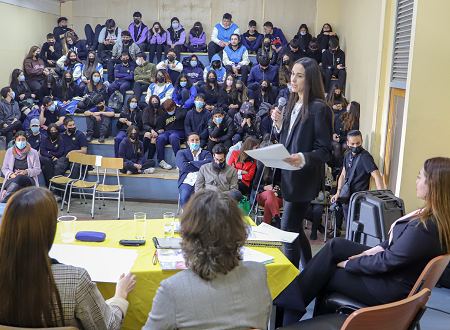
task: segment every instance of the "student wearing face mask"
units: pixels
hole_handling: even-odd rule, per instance
[[[21,114],[18,103],[14,101],[15,96],[15,92],[8,86],[1,89],[1,94],[2,98],[0,102],[0,136],[6,136],[6,145],[11,141],[15,131],[22,129],[22,123],[20,120]]]
[[[147,42],[148,32],[148,28],[142,21],[142,14],[139,12],[135,12],[133,15],[133,23],[131,23],[128,27],[128,31],[131,35],[131,37],[134,43],[140,48],[140,52],[144,52],[148,49]]]
[[[145,100],[147,104],[151,104],[149,102],[151,96],[154,95],[158,96],[161,106],[167,99],[172,99],[174,88],[171,80],[167,71],[163,69],[159,69],[155,75],[155,82],[149,85],[147,92]]]
[[[108,73],[108,81],[113,84],[114,80],[114,69],[115,65],[123,63],[121,57],[124,53],[128,54],[128,60],[131,66],[136,67],[136,62],[137,54],[141,52],[140,48],[135,44],[131,38],[131,35],[129,31],[122,31],[121,35],[121,39],[114,46],[112,52],[112,56],[107,65]]]
[[[212,116],[210,111],[205,108],[205,98],[204,94],[196,94],[194,105],[195,107],[193,111],[188,111],[185,120],[184,124],[184,128],[186,136],[190,136],[189,135],[194,132],[198,132],[198,136],[200,140],[200,146],[202,149],[206,146],[208,138],[208,123]]]
[[[66,32],[64,36],[64,39],[61,40],[62,46],[62,51],[65,56],[69,51],[73,51],[77,54],[78,58],[85,62],[86,59],[89,51],[86,47],[86,42],[83,40],[78,39],[74,34],[70,32]]]
[[[230,38],[230,44],[224,48],[222,61],[228,73],[234,73],[236,76],[239,72],[241,75],[241,80],[245,83],[247,83],[247,80],[250,69],[250,61],[248,57],[248,51],[246,47],[242,45],[241,38],[239,34],[233,34]]]
[[[215,25],[212,31],[211,37],[211,41],[208,46],[208,56],[210,61],[212,61],[214,55],[217,54],[230,44],[230,38],[232,34],[240,34],[239,27],[232,20],[232,15],[228,13],[225,13],[221,22]]]
[[[72,50],[68,52],[66,57],[62,57],[58,60],[57,64],[58,66],[56,70],[60,75],[60,76],[64,76],[64,72],[67,71],[71,74],[74,81],[79,85],[83,79],[81,79],[82,73],[82,67],[83,65],[81,61],[78,57],[75,51]]]
[[[28,85],[25,81],[25,77],[21,69],[14,69],[11,75],[11,82],[10,86],[15,94],[15,101],[18,102],[19,108],[22,113],[22,117],[26,115],[33,109],[37,107],[36,103],[38,102],[37,95],[32,93]]]
[[[257,25],[255,20],[250,20],[248,26],[248,31],[241,35],[242,44],[246,47],[250,54],[256,54],[262,43],[264,36],[257,31],[256,29],[256,25]]]
[[[38,91],[39,102],[43,101],[44,97],[48,96],[54,100],[57,101],[61,99],[61,87],[57,82],[55,78],[51,75],[47,75],[44,80],[42,85]]]
[[[297,33],[294,37],[294,39],[302,40],[304,42],[300,42],[300,48],[304,51],[306,51],[306,48],[309,44],[312,38],[311,34],[309,32],[308,28],[306,24],[301,24]]]
[[[235,134],[233,137],[233,145],[243,140],[244,136],[251,136],[259,140],[260,135],[260,131],[261,119],[256,113],[253,104],[250,102],[244,102],[241,107],[238,113],[234,116]]]
[[[123,173],[126,173],[127,175],[144,173],[142,174],[150,174],[154,173],[155,169],[155,161],[151,159],[144,160],[144,154],[143,143],[139,139],[139,129],[136,125],[132,125],[127,128],[126,132],[126,136],[121,142],[119,147],[118,158],[123,158],[123,169],[119,170]]]
[[[47,131],[47,137],[42,140],[40,151],[40,162],[45,182],[45,186],[49,187],[50,180],[54,175],[54,166],[60,157],[64,155],[65,146],[65,142],[61,137],[58,126],[53,123],[48,126]]]
[[[156,68],[155,64],[151,63],[146,60],[146,54],[142,52],[136,55],[136,63],[137,65],[134,72],[134,79],[133,94],[137,96],[139,102],[144,91],[146,91],[151,83],[154,83],[155,80]]]
[[[30,127],[27,132],[27,139],[32,148],[39,152],[41,143],[43,138],[40,132],[40,124],[39,119],[35,118],[32,118],[30,122]]]
[[[296,39],[292,39],[278,54],[277,64],[280,66],[282,65],[283,57],[286,53],[292,60],[294,64],[298,59],[299,59],[306,56],[304,52],[301,48],[299,43],[303,41]]]
[[[268,21],[264,23],[264,29],[265,37],[269,37],[271,40],[272,48],[278,53],[286,46],[287,42],[287,41],[281,29],[273,26],[272,22]]]
[[[242,144],[241,150],[234,150],[232,153],[228,162],[228,165],[233,166],[238,172],[238,183],[239,191],[244,195],[250,194],[251,190],[250,184],[255,174],[256,168],[256,161],[251,157],[247,155],[246,151],[251,150],[258,148],[259,144],[259,140],[249,135]]]
[[[344,92],[346,80],[345,58],[345,54],[340,48],[338,39],[332,38],[329,42],[329,49],[322,53],[322,66],[325,72],[325,86],[326,90],[329,90],[331,83],[332,77],[337,78],[339,85],[341,85]]]
[[[305,56],[311,58],[315,59],[319,66],[322,66],[322,53],[320,49],[319,48],[319,44],[318,39],[314,37],[315,38],[312,38],[305,52]]]
[[[239,111],[239,109],[242,104],[239,100],[239,93],[236,88],[236,81],[233,74],[227,74],[226,78],[225,83],[222,88],[226,93],[227,97],[225,98],[225,102],[227,106],[225,109],[230,117],[234,118],[235,114]]]
[[[166,40],[167,44],[165,48],[166,59],[168,55],[169,50],[175,50],[176,58],[179,62],[180,58],[180,53],[184,50],[184,46],[186,39],[186,34],[185,30],[181,24],[179,24],[179,20],[176,16],[171,19],[171,26],[167,29],[166,34]]]
[[[345,112],[348,105],[348,101],[347,100],[342,93],[342,86],[338,84],[334,84],[330,90],[330,91],[327,98],[328,105],[329,104],[333,111],[335,119],[339,117]]]
[[[254,105],[256,109],[260,109],[259,108],[263,102],[266,102],[270,104],[274,104],[278,93],[274,93],[274,89],[272,89],[270,85],[270,81],[266,79],[263,79],[258,86],[254,93]]]
[[[223,65],[222,67],[222,61],[219,55],[215,54],[212,58],[210,65],[205,68],[203,72],[203,78],[206,84],[208,79],[207,76],[211,70],[215,71],[217,81],[220,86],[224,83],[227,71]]]
[[[188,110],[191,109],[194,105],[195,96],[197,95],[197,90],[190,79],[188,75],[182,72],[175,83],[173,96],[172,98],[178,107],[182,107]]]
[[[332,28],[330,24],[326,23],[323,26],[321,31],[317,37],[320,51],[322,53],[328,49],[330,39],[334,39],[339,40],[339,38],[336,33],[332,31]]]
[[[50,124],[56,124],[62,132],[64,129],[64,120],[66,116],[66,111],[62,108],[57,105],[56,101],[54,101],[49,97],[44,97],[40,110],[39,120],[41,128],[41,132],[45,138],[48,128]]]
[[[127,136],[127,132],[128,128],[132,126],[136,126],[142,132],[142,112],[138,105],[138,100],[137,96],[133,95],[128,98],[127,104],[124,110],[120,113],[120,117],[117,123],[117,127],[119,131],[114,140],[114,145],[115,157],[118,158],[119,152],[119,146],[123,139]]]
[[[82,69],[81,81],[79,85],[82,92],[84,92],[85,88],[89,84],[92,74],[96,71],[100,73],[101,79],[103,76],[103,68],[102,64],[98,63],[98,58],[97,60],[96,52],[92,51],[90,51],[87,58],[86,62],[83,64]]]
[[[155,55],[156,53],[157,63],[161,62],[162,57],[162,53],[164,49],[166,42],[167,35],[165,30],[164,30],[159,22],[155,22],[152,27],[149,31],[148,37],[149,47],[149,63],[153,63]]]
[[[165,118],[166,113],[160,103],[160,99],[156,95],[152,95],[149,100],[149,103],[144,109],[142,117],[142,122],[144,133],[143,145],[144,147],[144,153],[148,152],[148,159],[153,159],[156,151],[156,139],[161,132],[162,134]]]
[[[224,109],[228,108],[227,107],[226,102],[227,95],[225,91],[219,86],[217,79],[216,72],[212,70],[207,73],[207,80],[206,84],[202,85],[199,90],[199,93],[203,93],[205,96],[205,102],[206,106],[205,106],[208,111],[212,111],[216,107],[220,107]]]
[[[188,148],[178,151],[176,158],[176,164],[179,170],[178,187],[180,199],[180,206],[183,208],[195,190],[195,184],[199,170],[204,164],[211,163],[213,159],[211,153],[201,147],[200,138],[199,134],[195,131],[187,134],[187,142]]]
[[[75,108],[78,103],[78,100],[73,98],[77,98],[81,95],[80,89],[76,82],[74,82],[73,77],[70,71],[64,71],[61,86],[61,99],[58,103],[59,107],[63,108],[67,112],[72,112]]]
[[[207,145],[207,149],[211,152],[218,143],[223,144],[227,148],[232,147],[232,139],[234,135],[235,131],[233,119],[228,116],[222,108],[215,107],[212,113],[212,117],[208,123],[208,133],[209,135]]]
[[[203,84],[203,69],[199,66],[200,63],[197,56],[196,55],[192,55],[189,59],[189,65],[183,68],[182,73],[185,73],[191,80],[194,86],[196,86],[196,87],[198,91],[199,87]]]
[[[40,52],[41,52],[40,48],[36,46],[32,46],[29,51],[23,62],[23,69],[25,76],[25,80],[32,92],[36,93],[42,85],[44,78],[49,74],[49,70],[45,66],[44,62],[40,57]]]
[[[62,56],[62,46],[60,42],[56,42],[55,36],[51,33],[48,33],[46,39],[47,37],[47,41],[43,44],[40,54],[40,58],[44,61],[45,66],[49,67],[53,67],[56,65],[56,61]]]
[[[269,56],[268,57],[270,61],[270,65],[277,66],[278,66],[277,61],[278,56],[276,51],[271,47],[271,39],[268,37],[264,37],[261,47],[258,49],[257,54],[257,58],[258,58],[263,55]]]
[[[79,101],[75,110],[76,113],[84,113],[84,111],[94,106],[93,99],[94,101],[95,96],[99,94],[103,96],[106,101],[108,98],[107,87],[103,82],[99,71],[94,71],[90,77],[89,81],[84,90],[83,95],[84,95],[83,100]]]
[[[115,114],[113,109],[106,106],[106,103],[102,95],[97,95],[94,99],[95,108],[90,109],[92,110],[85,111],[87,131],[86,132],[86,138],[88,142],[92,141],[93,137],[98,138],[98,143],[104,143],[106,138],[110,135],[112,130],[111,123],[111,119]]]
[[[198,22],[195,22],[193,28],[190,30],[189,35],[189,40],[187,40],[185,46],[189,52],[206,52],[207,50],[206,39],[206,35],[204,31],[201,22],[196,21]]]
[[[157,70],[165,70],[168,72],[170,79],[172,82],[176,82],[180,74],[183,69],[183,66],[181,62],[177,60],[176,50],[174,49],[168,49],[170,50],[166,50],[167,59],[163,61],[160,62],[156,67]]]
[[[156,140],[157,157],[160,167],[169,171],[172,167],[171,165],[165,162],[165,147],[168,143],[172,146],[175,157],[180,149],[180,139],[185,139],[184,126],[184,121],[187,113],[186,109],[177,106],[173,100],[169,99],[164,102],[163,105],[164,109],[166,112],[164,119],[164,125],[162,128],[163,131],[159,134]]]
[[[122,63],[115,66],[114,73],[115,81],[109,86],[108,90],[109,98],[117,90],[119,90],[125,100],[126,91],[131,89],[131,85],[134,80],[134,74],[135,66],[130,62],[130,58],[128,54],[124,52],[120,57]]]
[[[58,25],[58,26],[53,29],[53,34],[55,38],[55,41],[58,42],[62,39],[64,38],[65,33],[70,32],[77,36],[75,32],[70,28],[67,25],[67,21],[69,20],[65,17],[59,17],[57,21]]]
[[[258,59],[259,64],[253,67],[250,73],[248,82],[247,86],[254,91],[258,88],[259,83],[264,79],[267,79],[270,83],[271,89],[272,87],[274,95],[278,94],[278,86],[279,82],[278,73],[278,69],[274,66],[270,65],[270,61],[267,55],[261,55]]]
[[[111,52],[115,44],[120,41],[122,33],[122,29],[119,27],[117,27],[115,21],[112,19],[108,19],[105,23],[105,27],[102,28],[99,34],[98,39],[98,44],[97,53],[100,60],[103,65],[106,66],[108,62],[111,57]]]

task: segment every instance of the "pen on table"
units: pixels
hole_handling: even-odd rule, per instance
[[[153,256],[153,265],[156,265],[158,261],[157,252],[156,248]]]

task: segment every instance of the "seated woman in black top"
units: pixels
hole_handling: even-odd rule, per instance
[[[239,109],[243,102],[239,102],[239,93],[237,90],[236,85],[236,81],[233,74],[228,73],[226,76],[225,83],[222,88],[227,93],[227,97],[225,102],[227,106],[225,110],[231,118],[234,118],[235,114],[240,111],[239,110]]]
[[[266,102],[272,105],[273,104],[275,103],[276,97],[277,95],[273,94],[272,90],[270,86],[270,83],[268,79],[263,79],[260,83],[259,87],[258,88],[254,93],[254,105],[257,112],[262,102]]]
[[[46,96],[50,97],[55,101],[59,101],[61,98],[61,87],[53,76],[49,74],[44,78],[42,86],[40,88],[38,98],[39,96],[39,102],[42,102],[43,100]]]
[[[334,38],[338,40],[340,40],[339,39],[336,33],[332,31],[332,28],[330,24],[326,23],[323,26],[321,31],[317,37],[319,43],[319,47],[321,54],[323,51],[328,49],[328,44],[330,39]]]
[[[338,117],[343,113],[345,112],[348,105],[348,103],[347,99],[343,96],[342,91],[342,87],[338,84],[334,84],[330,90],[327,100],[329,104],[333,111],[335,120]]]
[[[120,171],[129,175],[132,174],[140,174],[138,173],[150,174],[154,173],[155,160],[152,159],[144,160],[144,156],[143,143],[139,139],[139,129],[136,125],[132,125],[127,128],[126,132],[127,136],[121,141],[119,148],[118,158],[123,158],[124,163],[123,167]]]
[[[40,161],[42,170],[44,177],[46,187],[48,187],[50,182],[49,180],[54,176],[54,166],[57,160],[64,155],[65,146],[65,142],[61,137],[58,126],[54,122],[48,126],[47,133],[47,137],[41,141],[40,150]]]
[[[156,139],[160,133],[164,132],[162,128],[164,126],[165,116],[166,112],[165,112],[158,96],[156,95],[151,95],[147,107],[143,109],[142,122],[144,133],[144,137],[143,142],[144,154],[149,149],[148,155],[148,159],[153,159],[156,151]]]
[[[85,110],[90,109],[95,106],[93,102],[94,98],[97,94],[102,94],[107,103],[108,99],[107,87],[102,83],[101,75],[99,71],[94,71],[90,77],[89,81],[84,90],[83,95],[83,100],[77,103],[77,107],[75,111],[77,113],[84,113]]]
[[[120,117],[117,123],[117,127],[119,131],[114,140],[114,145],[115,157],[118,158],[119,156],[119,146],[122,141],[127,135],[127,131],[129,127],[133,125],[137,127],[142,132],[142,112],[138,104],[138,98],[136,95],[132,95],[132,96],[128,98],[127,104],[124,110],[120,113]]]
[[[267,55],[270,61],[270,65],[276,66],[277,64],[277,52],[272,48],[271,44],[271,40],[268,36],[263,39],[262,47],[258,49],[257,54],[257,58],[258,58],[262,55]]]
[[[14,69],[12,73],[10,88],[14,91],[15,95],[14,101],[18,102],[19,107],[24,117],[31,109],[39,107],[34,103],[38,103],[38,98],[36,94],[32,93],[28,85],[25,81],[25,75],[21,69]],[[21,122],[24,123],[24,118],[20,118]]]
[[[342,113],[339,117],[335,118],[335,122],[334,129],[332,145],[333,147],[333,166],[338,168],[342,167],[343,156],[345,151],[347,148],[347,135],[349,131],[355,130],[359,130],[360,109],[360,105],[357,101],[352,101],[347,107],[346,112]]]
[[[73,81],[73,76],[71,72],[69,71],[65,71],[63,75],[61,87],[61,102],[58,104],[67,111],[69,105],[74,97],[79,97],[80,95],[80,91],[79,87],[76,82]]]
[[[293,65],[293,62],[289,54],[284,54],[282,58],[282,64],[279,68],[278,79],[279,77],[279,86],[280,90],[286,88],[288,84],[289,82],[290,84],[290,77]]]
[[[226,105],[225,101],[227,96],[225,91],[219,87],[217,80],[217,75],[214,70],[210,70],[207,75],[207,79],[206,84],[202,85],[199,90],[199,93],[203,93],[205,96],[205,102],[206,106],[205,107],[208,111],[212,111],[216,107],[222,107],[225,111]]]
[[[306,24],[301,24],[299,28],[298,32],[294,37],[294,39],[297,39],[302,42],[300,42],[300,48],[304,51],[305,51],[309,44],[312,38],[311,34],[309,33],[308,28]]]

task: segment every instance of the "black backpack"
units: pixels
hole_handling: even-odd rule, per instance
[[[109,98],[108,105],[110,108],[114,109],[115,113],[121,113],[124,103],[123,97],[121,93],[117,90],[116,90],[113,95]]]

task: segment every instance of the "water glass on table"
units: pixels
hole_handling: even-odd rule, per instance
[[[74,216],[59,216],[57,220],[60,226],[61,238],[63,243],[70,243],[74,242],[75,236],[75,222],[77,218]]]
[[[167,212],[163,214],[164,220],[164,232],[165,238],[173,238],[174,236],[175,215],[173,212],[172,212]]]
[[[138,239],[143,239],[145,238],[146,218],[146,213],[140,212],[138,212],[134,214],[135,232],[135,238]]]

